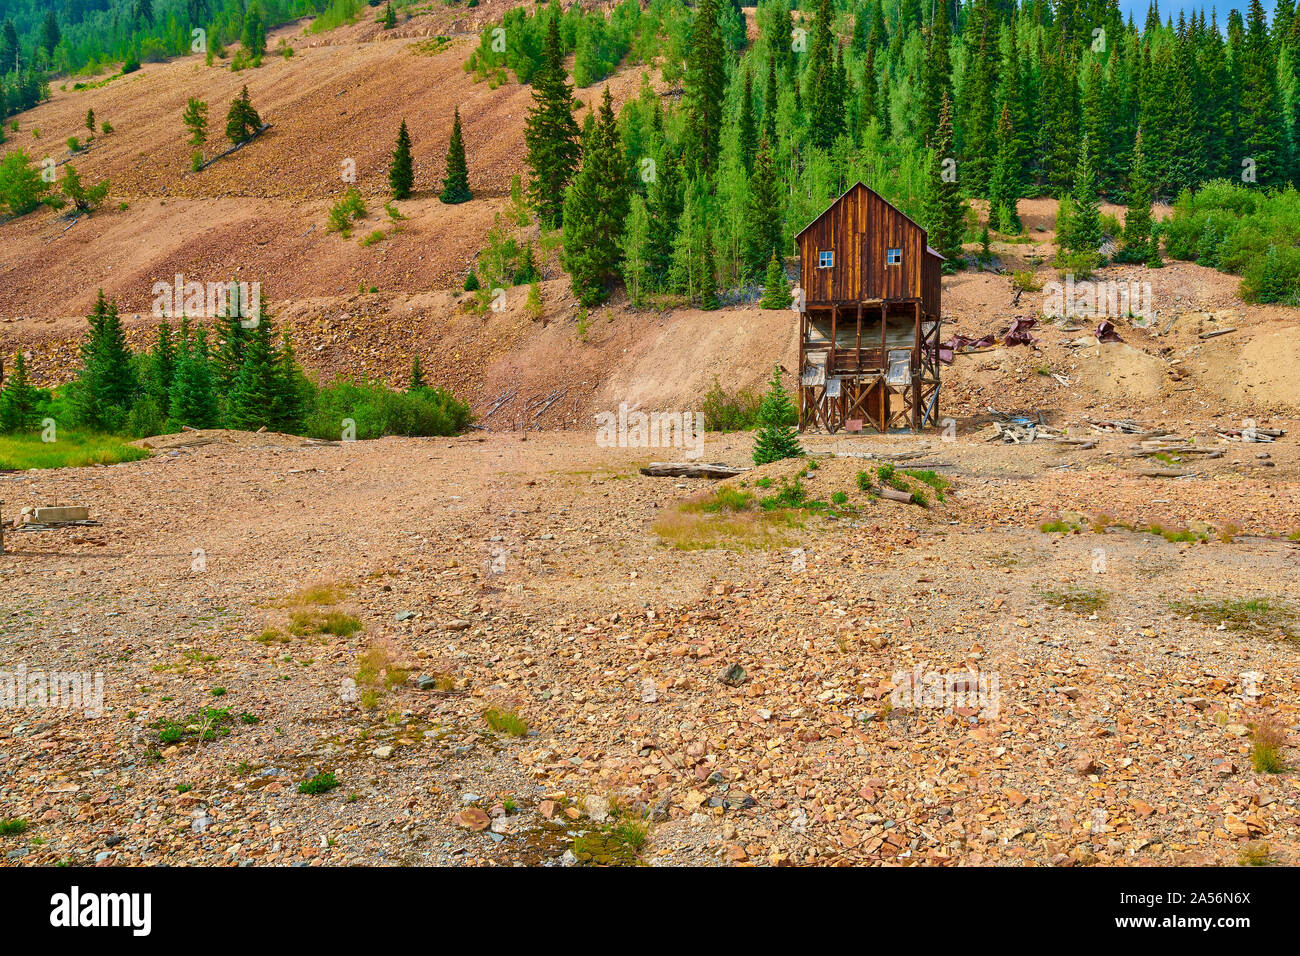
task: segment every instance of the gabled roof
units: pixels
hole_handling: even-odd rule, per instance
[[[856,188],[860,187],[893,209],[909,223],[928,236],[927,231],[912,219],[878,193],[865,185],[862,181],[858,180],[835,199],[819,214],[812,219],[805,227],[795,234],[794,238],[797,242],[799,237],[824,216]],[[925,250],[941,259],[945,258],[927,245]]]

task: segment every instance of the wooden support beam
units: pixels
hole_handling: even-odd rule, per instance
[[[832,304],[831,311],[830,350],[828,360],[827,375],[830,376],[835,365],[835,356],[837,344],[837,320],[839,308],[838,304]]]
[[[860,300],[857,305],[856,326],[856,348],[857,358],[856,367],[860,373],[862,369],[862,356],[861,347],[862,323],[863,307]]]

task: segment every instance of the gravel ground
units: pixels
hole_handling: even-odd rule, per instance
[[[1139,478],[1124,435],[1101,437],[1095,450],[985,444],[980,433],[943,443],[936,436],[806,440],[821,465],[802,480],[811,497],[850,496],[836,519],[810,513],[766,547],[680,551],[663,544],[655,525],[714,483],[640,476],[649,451],[597,448],[589,433],[551,432],[308,446],[269,435],[165,449],[137,464],[0,476],[6,515],[27,504],[87,504],[99,525],[7,534],[0,566],[0,659],[8,670],[103,673],[102,715],[33,708],[0,711],[0,817],[28,821],[25,832],[0,835],[3,864],[569,864],[575,861],[678,864],[1233,864],[1247,848],[1279,862],[1300,863],[1297,773],[1253,770],[1250,727],[1280,727],[1284,763],[1296,765],[1300,548],[1285,536],[1300,528],[1296,452],[1288,439],[1269,447],[1271,468],[1240,444],[1185,479]],[[878,463],[850,456],[913,451],[953,483],[929,508],[868,498],[856,489],[855,473]],[[902,695],[914,667],[952,691],[997,679],[996,707]],[[710,436],[705,459],[746,463],[748,436]],[[1223,624],[1194,612],[1200,601],[1267,601]],[[1117,524],[1206,530],[1203,542],[1178,542]],[[309,633],[330,611],[357,618],[352,634]],[[515,737],[484,720],[488,708],[519,716],[528,729]],[[299,793],[299,783],[329,771],[339,786],[321,794]],[[743,477],[785,479],[799,466],[780,462]],[[615,824],[630,821],[647,836],[636,853]],[[1064,518],[1077,533],[1043,533],[1039,525]]]

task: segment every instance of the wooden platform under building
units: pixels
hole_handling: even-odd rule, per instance
[[[938,423],[940,309],[942,256],[927,246],[925,230],[873,191],[858,182],[796,236],[801,256],[800,286],[805,292],[800,317],[799,429],[820,428],[831,432],[857,427],[883,432],[896,428],[918,430]]]

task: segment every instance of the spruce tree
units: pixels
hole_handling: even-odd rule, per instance
[[[771,143],[776,143],[776,121],[779,102],[779,95],[776,72],[776,58],[774,54],[769,54],[768,71],[764,94],[763,107],[763,130]]]
[[[950,35],[946,7],[940,6],[930,27],[926,32],[926,41],[921,80],[921,131],[925,145],[933,147],[938,129],[939,113],[945,93],[951,101],[953,94],[952,73],[950,49]],[[972,69],[978,77],[983,66],[974,63]]]
[[[208,122],[207,116],[208,106],[206,102],[190,97],[187,102],[187,106],[182,115],[183,123],[190,132],[189,144],[195,146],[202,146],[206,138]]]
[[[580,154],[578,126],[573,116],[573,100],[563,63],[564,53],[559,31],[559,13],[557,7],[549,22],[542,57],[542,65],[532,79],[533,104],[525,127],[530,198],[544,225],[553,229],[562,223],[565,191],[577,168]]]
[[[247,86],[245,85],[238,96],[233,100],[228,112],[226,130],[227,137],[233,144],[238,145],[246,142],[253,138],[263,125],[260,117],[252,106]]]
[[[1143,131],[1138,130],[1130,165],[1129,184],[1127,199],[1127,210],[1122,237],[1122,247],[1117,258],[1126,262],[1146,262],[1151,256],[1152,195],[1145,158],[1143,152]]]
[[[738,134],[738,146],[741,160],[747,175],[752,174],[755,150],[757,146],[757,132],[754,107],[752,75],[746,71],[742,95]]]
[[[395,12],[391,2],[386,4],[383,20],[383,24],[384,29],[394,29],[397,23]]]
[[[177,356],[170,325],[165,319],[159,323],[154,346],[150,354],[150,371],[151,379],[149,393],[161,411],[165,411],[169,403],[169,396],[177,365]]]
[[[772,310],[789,308],[792,303],[788,282],[784,269],[774,254],[769,262],[766,274],[764,292],[760,302],[760,308]]]
[[[878,89],[875,66],[875,49],[869,46],[864,55],[861,85],[862,89],[859,110],[859,125],[861,130],[865,130],[876,117],[879,110]]]
[[[948,259],[946,269],[955,269],[962,253],[961,244],[964,231],[965,205],[956,182],[947,180],[945,158],[953,156],[953,134],[950,102],[945,92],[942,97],[938,124],[928,177],[923,218],[928,234],[928,243]]]
[[[412,359],[407,392],[416,392],[426,387],[422,368],[419,355],[415,354]]]
[[[389,185],[395,199],[402,200],[409,198],[413,189],[414,179],[410,138],[404,118],[400,125],[396,145],[388,173]]]
[[[678,160],[673,152],[663,151],[656,165],[657,175],[647,188],[647,211],[649,215],[649,230],[647,256],[649,277],[653,284],[660,287],[667,278],[672,260],[673,245],[678,229],[683,207],[683,191]]]
[[[221,324],[221,340],[211,356],[213,378],[222,402],[228,401],[244,359],[248,331],[243,324],[243,315],[248,305],[240,301],[237,285],[232,282],[226,306],[226,312]]]
[[[780,256],[784,252],[783,245],[784,217],[781,190],[771,156],[770,146],[765,133],[758,146],[753,177],[750,182],[742,231],[743,261],[747,277],[754,279],[763,274],[764,268],[773,255]]]
[[[718,309],[720,305],[717,293],[717,268],[711,226],[706,222],[698,269],[697,285],[699,289],[700,306],[703,311],[710,311]]]
[[[98,293],[95,307],[88,319],[90,328],[81,346],[83,369],[71,397],[76,419],[86,427],[103,431],[113,431],[123,424],[134,400],[137,384],[131,355],[115,302],[106,299],[101,288]]]
[[[219,424],[219,408],[208,351],[206,330],[198,328],[189,340],[183,340],[183,346],[178,356],[178,363],[171,391],[169,417],[176,426],[188,426],[192,428],[211,428]]]
[[[241,37],[241,44],[256,65],[266,50],[266,36],[265,21],[260,7],[256,0],[252,1],[249,5],[244,15]]]
[[[1096,181],[1089,140],[1085,137],[1082,143],[1078,166],[1075,173],[1071,205],[1070,226],[1067,246],[1071,251],[1096,253],[1102,241],[1100,218],[1100,205],[1096,188]]]
[[[686,60],[685,99],[687,118],[687,139],[690,144],[688,166],[708,171],[716,165],[720,148],[723,102],[726,84],[725,55],[718,19],[718,0],[699,0],[691,27],[691,37]]]
[[[1021,222],[1018,214],[1017,201],[1020,195],[1020,184],[1018,180],[1019,160],[1012,122],[1010,104],[1004,103],[999,119],[997,145],[997,156],[989,189],[989,224],[1002,233],[1015,234],[1021,231]]]
[[[623,156],[621,141],[609,91],[606,86],[598,120],[593,120],[589,136],[585,143],[582,165],[566,197],[563,230],[564,264],[569,273],[573,294],[586,306],[599,304],[607,298],[611,282],[620,274],[621,251],[620,242],[629,206],[630,186]]]
[[[458,108],[454,112],[453,127],[446,160],[446,173],[440,198],[444,204],[456,204],[468,201],[473,197],[468,182],[468,173]]]
[[[776,365],[768,389],[761,401],[757,416],[759,427],[752,454],[756,466],[788,458],[802,457],[804,452],[799,442],[795,429],[790,422],[797,417],[794,407],[782,384],[780,366]]]
[[[999,47],[1000,32],[988,0],[977,0],[966,27],[974,45],[970,51],[970,73],[965,84],[962,114],[964,137],[962,176],[963,184],[971,195],[987,196],[995,156],[998,114],[995,102],[998,83]]]
[[[229,396],[225,423],[227,427],[252,431],[262,427],[275,428],[280,421],[279,355],[271,339],[270,322],[264,318],[250,331],[245,343],[243,360]]]
[[[276,369],[274,384],[275,391],[273,409],[276,430],[294,435],[302,430],[307,406],[306,396],[312,390],[296,360],[296,355],[289,333],[284,331],[275,357]]]
[[[1243,158],[1253,159],[1257,183],[1262,186],[1280,185],[1285,177],[1283,145],[1283,128],[1277,82],[1277,65],[1261,0],[1250,0],[1246,33],[1241,56],[1241,99],[1239,112]]]
[[[15,356],[13,367],[0,392],[0,432],[24,432],[33,430],[39,426],[37,407],[39,398],[37,390],[29,383],[25,355],[20,349]]]

